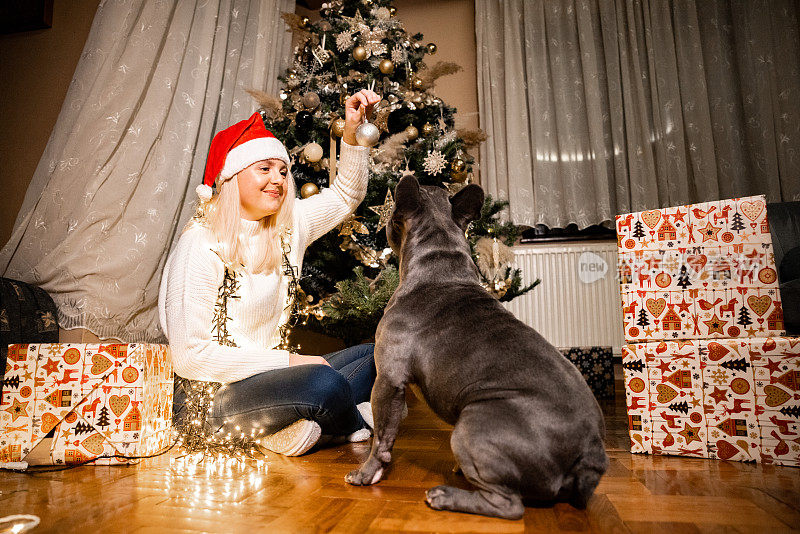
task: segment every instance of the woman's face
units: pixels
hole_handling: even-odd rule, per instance
[[[238,184],[241,216],[246,219],[255,221],[274,214],[278,211],[285,197],[287,189],[287,167],[281,159],[269,159],[257,162],[249,166],[238,173]]]

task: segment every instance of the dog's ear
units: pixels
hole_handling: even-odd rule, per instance
[[[484,193],[481,187],[475,184],[469,184],[458,192],[450,199],[452,212],[452,217],[459,227],[466,230],[468,224],[479,217],[484,201]]]
[[[412,173],[405,173],[398,183],[395,189],[395,203],[394,214],[404,216],[413,212],[420,206],[420,186],[418,181]]]

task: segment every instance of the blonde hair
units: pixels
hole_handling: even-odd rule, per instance
[[[296,190],[291,170],[287,168],[285,197],[278,211],[274,214],[261,219],[257,242],[259,246],[250,256],[253,265],[248,265],[248,257],[239,238],[242,229],[238,183],[238,173],[218,186],[218,193],[211,198],[206,205],[204,218],[207,225],[220,245],[218,252],[224,263],[247,265],[254,273],[271,272],[278,269],[282,263],[282,250],[280,242],[280,233],[292,227],[293,210]]]

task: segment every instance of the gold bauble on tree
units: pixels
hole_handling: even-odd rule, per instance
[[[465,169],[460,171],[452,171],[451,173],[451,177],[452,181],[459,183],[461,183],[465,182],[468,176],[468,174]]]
[[[419,131],[418,130],[415,126],[411,125],[409,125],[405,130],[410,140],[414,141],[413,140],[417,139],[419,135]]]
[[[422,131],[423,135],[428,136],[434,133],[435,129],[434,125],[426,122],[422,127]]]
[[[427,52],[432,55],[433,53],[434,55],[437,51],[437,47],[434,43],[430,43],[426,45]]]
[[[415,75],[412,79],[412,86],[416,89],[420,89],[422,88],[424,84],[423,80],[416,76]]]
[[[391,74],[394,70],[395,66],[391,60],[387,59],[383,59],[379,64],[379,68],[380,72],[387,75]]]
[[[300,27],[304,29],[307,28],[310,22],[310,20],[308,17],[304,16],[300,19]]]
[[[331,131],[334,135],[338,137],[342,137],[344,132],[345,124],[345,120],[341,118],[335,118],[331,123]]]
[[[396,7],[392,6],[390,7],[389,8],[389,12],[391,16],[395,16],[397,12],[397,11]]]
[[[309,198],[309,197],[319,193],[319,189],[317,185],[313,183],[309,182],[304,184],[301,188],[300,193],[302,198]]]
[[[323,152],[322,146],[315,142],[311,142],[306,145],[303,150],[304,155],[306,160],[313,163],[318,162],[322,158]]]
[[[459,173],[465,170],[466,162],[459,157],[457,157],[452,160],[451,165],[451,170],[456,173]]]
[[[354,59],[358,61],[362,61],[366,59],[367,57],[367,53],[366,49],[362,46],[356,46],[353,50],[352,54]]]

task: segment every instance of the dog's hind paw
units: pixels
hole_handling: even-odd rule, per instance
[[[426,502],[434,509],[439,510],[448,509],[453,500],[452,487],[442,485],[432,488],[426,492]]]

